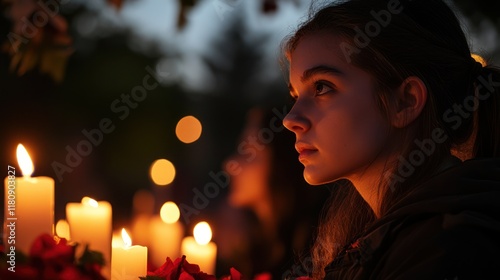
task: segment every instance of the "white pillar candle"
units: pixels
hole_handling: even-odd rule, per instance
[[[5,245],[8,252],[18,250],[28,255],[33,242],[40,234],[44,233],[53,234],[54,220],[54,179],[47,177],[30,177],[34,169],[33,164],[26,150],[23,145],[19,144],[17,148],[17,156],[19,164],[23,177],[17,177],[22,174],[12,166],[8,166],[8,175],[5,180],[5,188],[4,229]]]
[[[112,208],[109,202],[105,201],[96,201],[88,197],[83,197],[81,203],[68,203],[66,206],[66,215],[70,228],[71,240],[80,244],[82,249],[87,243],[90,250],[101,252],[103,254],[105,262],[102,272],[105,277],[109,279],[110,275],[110,264],[112,233]]]
[[[111,280],[116,280],[137,279],[141,276],[146,276],[147,272],[147,247],[135,245],[136,246],[131,246],[132,242],[125,229],[122,229],[123,246],[117,246],[112,248],[112,252],[111,267],[112,271],[111,276]]]
[[[151,246],[150,245],[151,263],[156,267],[160,267],[165,262],[167,257],[169,257],[173,260],[181,256],[180,253],[180,247],[182,238],[184,234],[184,227],[179,221],[180,213],[179,209],[174,202],[166,202],[162,207],[160,211],[160,216],[156,216],[152,218],[150,224]]]
[[[198,264],[200,266],[200,270],[208,274],[215,275],[215,265],[217,250],[216,244],[214,242],[210,242],[212,235],[210,227],[207,222],[199,222],[195,227],[193,231],[194,237],[188,236],[183,239],[181,248],[182,254],[186,256],[186,260],[190,263],[194,264]]]

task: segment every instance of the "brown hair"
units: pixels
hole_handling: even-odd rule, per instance
[[[284,42],[283,50],[287,59],[304,36],[321,33],[333,34],[344,39],[343,49],[349,62],[373,75],[377,102],[382,113],[389,119],[394,111],[394,91],[408,76],[418,76],[425,84],[428,91],[427,103],[419,117],[407,127],[398,131],[401,136],[400,146],[395,148],[401,159],[410,161],[412,153],[422,148],[415,142],[433,138],[433,132],[439,130],[446,136],[446,140],[433,143],[435,149],[417,163],[409,176],[398,176],[402,160],[395,164],[388,163],[389,176],[384,176],[378,190],[383,196],[380,207],[380,216],[384,215],[394,203],[421,182],[429,178],[451,151],[465,159],[476,157],[498,157],[500,153],[500,122],[500,70],[491,66],[483,67],[472,59],[466,37],[454,12],[441,0],[351,0],[325,6],[318,11]],[[377,218],[352,185],[348,184],[336,191],[330,202],[312,252],[314,266],[312,276],[318,279],[324,276],[324,267],[333,260],[340,250],[362,232],[364,228]],[[464,111],[458,115],[457,110]]]

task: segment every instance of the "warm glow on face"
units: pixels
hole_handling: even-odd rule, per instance
[[[200,244],[201,245],[205,245],[209,243],[212,237],[212,232],[210,227],[208,223],[206,222],[199,222],[194,228],[193,233],[196,243]]]
[[[56,225],[56,235],[61,238],[66,238],[64,239],[70,240],[70,230],[69,225],[66,220],[61,219],[61,220],[58,221]]]
[[[124,247],[130,247],[132,244],[131,238],[130,237],[126,231],[125,228],[122,228],[122,238],[124,243]]]
[[[169,202],[164,203],[162,207],[161,206],[160,215],[161,219],[166,223],[170,224],[174,223],[178,221],[180,216],[180,211],[176,204],[173,202],[169,201]]]
[[[170,184],[174,179],[176,173],[174,165],[169,161],[165,159],[160,159],[155,161],[152,165],[150,170],[150,174],[152,181],[156,184],[161,186]]]
[[[95,200],[89,197],[83,197],[81,201],[82,204],[96,208],[98,207],[98,202]]]
[[[484,67],[487,66],[486,60],[482,57],[479,55],[475,54],[471,54],[472,58],[477,62],[482,63],[480,64]]]
[[[202,132],[202,124],[198,119],[193,116],[186,116],[181,119],[177,124],[176,129],[176,134],[179,140],[185,143],[191,143],[199,139]]]
[[[33,172],[34,168],[34,166],[28,153],[24,146],[22,144],[18,144],[16,154],[17,152],[17,159],[21,170],[24,177],[30,177]]]

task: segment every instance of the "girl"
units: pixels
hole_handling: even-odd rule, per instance
[[[442,0],[351,0],[323,7],[285,42],[284,48],[289,67],[289,88],[295,104],[284,120],[284,126],[295,133],[299,160],[304,166],[303,176],[310,185],[318,185],[346,178],[351,183],[339,188],[332,199],[313,248],[313,279],[498,279],[495,266],[500,264],[500,129],[500,70],[490,65],[484,66],[472,59],[466,38],[454,13]]]

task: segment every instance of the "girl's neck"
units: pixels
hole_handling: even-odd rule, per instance
[[[380,212],[382,200],[384,196],[384,191],[391,191],[391,188],[383,188],[384,184],[388,184],[395,167],[397,164],[398,158],[394,155],[389,155],[385,156],[381,156],[375,160],[368,166],[348,178],[352,183],[358,192],[371,208],[377,218],[380,218],[381,214]]]

